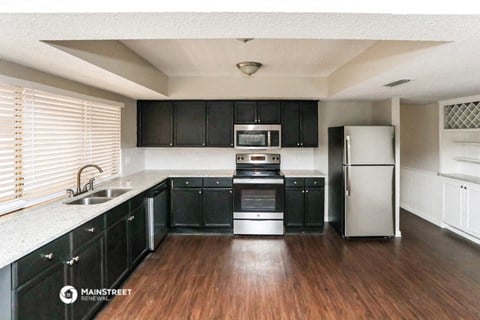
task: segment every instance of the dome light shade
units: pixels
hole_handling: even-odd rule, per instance
[[[262,64],[258,62],[247,61],[245,62],[241,62],[236,65],[239,70],[243,73],[249,76],[250,76],[258,71],[259,68],[262,67]]]

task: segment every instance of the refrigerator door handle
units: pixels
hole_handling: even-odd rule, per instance
[[[351,193],[350,173],[350,166],[346,166],[345,169],[345,193],[347,197],[350,197]]]
[[[351,140],[350,135],[346,135],[346,140],[345,157],[346,158],[345,160],[347,165],[350,165],[351,163],[351,158],[350,160],[351,154]]]

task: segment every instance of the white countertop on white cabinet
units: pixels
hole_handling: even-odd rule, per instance
[[[116,178],[97,185],[95,191],[107,188],[132,188],[128,192],[104,203],[93,205],[68,205],[64,203],[67,199],[63,198],[46,204],[17,211],[0,217],[0,269],[74,229],[148,189],[168,178],[175,177],[229,177],[233,176],[233,170],[164,170],[160,171],[142,171],[129,176]],[[77,196],[81,197],[87,195],[87,193]]]
[[[282,170],[283,173],[285,177],[293,177],[306,178],[310,177],[314,178],[321,177],[326,177],[326,174],[320,171],[316,170]]]
[[[444,177],[461,181],[466,182],[477,184],[480,184],[480,177],[478,177],[467,175],[462,174],[446,173],[440,173],[437,175]]]

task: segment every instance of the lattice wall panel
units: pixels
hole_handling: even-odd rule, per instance
[[[445,129],[480,129],[480,101],[475,102],[465,103],[444,106],[444,117],[445,121],[444,126]]]

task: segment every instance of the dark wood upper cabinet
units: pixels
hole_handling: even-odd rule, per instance
[[[207,110],[206,117],[206,147],[233,147],[233,127],[234,109],[232,101],[208,101],[206,106]]]
[[[295,101],[287,101],[282,103],[282,147],[300,147],[300,123],[301,119],[300,114],[300,107],[299,102]]]
[[[234,124],[282,124],[282,147],[318,147],[318,101],[276,100],[211,100],[207,101],[199,100],[178,100],[174,101],[140,100],[137,105],[138,115],[138,122],[137,129],[138,139],[137,146],[144,147],[233,147],[234,134],[233,130]]]
[[[166,147],[173,146],[173,103],[170,101],[146,100],[139,100],[137,106],[137,146],[142,147]]]
[[[307,101],[302,104],[301,111],[302,109],[301,130],[301,147],[318,147],[318,105],[316,101]]]
[[[205,133],[206,105],[205,101],[176,101],[174,104],[174,145],[180,147],[198,147],[205,146]]]
[[[235,123],[242,124],[273,124],[281,122],[281,106],[280,101],[235,101]]]
[[[256,123],[257,121],[257,102],[255,101],[235,101],[235,123],[243,124],[247,124]]]
[[[280,101],[257,101],[257,123],[270,124],[279,124],[281,121],[281,106]]]
[[[282,147],[318,147],[318,106],[316,101],[286,101],[282,103]]]

